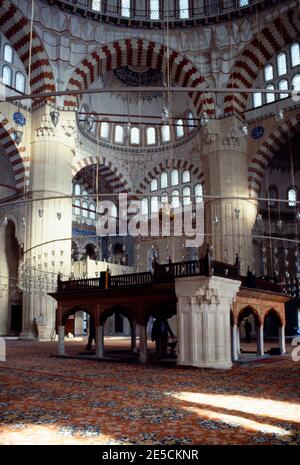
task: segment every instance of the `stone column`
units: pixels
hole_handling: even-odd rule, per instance
[[[103,358],[104,356],[104,327],[102,326],[96,326],[95,331],[96,329],[96,358]]]
[[[263,324],[259,326],[257,336],[257,355],[263,356],[264,354],[264,330],[263,332],[264,327]]]
[[[35,318],[43,322],[43,331],[39,338],[48,339],[53,331],[55,317],[55,300],[47,294],[55,291],[58,272],[66,276],[70,275],[71,267],[72,208],[72,200],[68,198],[58,198],[71,195],[72,170],[74,142],[74,138],[70,113],[61,112],[58,125],[56,127],[52,124],[50,114],[51,108],[46,106],[35,111],[32,116],[31,164],[30,169],[30,177],[27,198],[33,200],[26,205],[25,218],[26,222],[24,244],[24,265],[26,272],[24,287],[29,290],[23,294],[23,330],[20,337],[27,340],[32,338],[32,323]]]
[[[178,300],[177,306],[178,322],[178,364],[198,367],[227,369],[232,367],[231,350],[230,325],[230,309],[241,283],[240,281],[217,277],[209,277],[200,276],[198,277],[179,278],[175,280],[175,289]]]
[[[238,253],[241,261],[241,274],[246,273],[247,267],[254,268],[252,237],[252,230],[256,219],[257,207],[257,200],[242,200],[241,197],[249,198],[248,179],[247,138],[243,136],[240,130],[241,122],[234,117],[230,117],[219,121],[209,121],[209,125],[201,132],[202,136],[201,144],[203,152],[204,180],[205,178],[204,195],[217,197],[205,199],[205,222],[206,242],[213,246],[213,254],[215,259],[231,264],[235,263],[236,253]]]
[[[237,350],[238,356],[241,352],[240,345],[240,326],[237,326],[236,332],[237,340]]]
[[[237,361],[238,359],[238,328],[236,324],[235,323],[232,327],[232,351],[233,361]]]
[[[139,358],[141,363],[146,363],[148,358],[147,347],[147,326],[145,325],[139,325],[139,344],[140,356]]]
[[[132,323],[130,326],[131,330],[131,351],[135,353],[137,352],[136,337],[136,328],[137,324],[136,323]]]
[[[281,354],[285,354],[286,353],[285,338],[285,327],[284,325],[279,327],[279,342]]]
[[[65,355],[65,340],[64,342],[65,334],[65,327],[63,326],[59,326],[58,331],[58,355]]]

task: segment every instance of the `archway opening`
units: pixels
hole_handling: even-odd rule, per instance
[[[91,312],[84,308],[76,307],[71,309],[64,317],[62,323],[64,327],[64,334],[68,355],[81,355],[87,352],[95,352],[95,325],[94,318]]]
[[[282,321],[280,316],[276,310],[272,309],[265,315],[264,322],[264,339],[266,348],[266,352],[272,355],[281,355],[280,340],[280,330],[282,326]]]
[[[258,342],[260,321],[257,312],[253,308],[248,306],[242,309],[239,314],[238,319],[238,353],[242,355],[243,354],[257,354],[257,346]]]
[[[100,326],[103,326],[103,343],[104,357],[116,359],[137,360],[137,345],[136,341],[137,337],[137,325],[136,318],[132,309],[118,305],[114,305],[114,306],[106,310],[100,318]]]
[[[177,361],[177,354],[178,350],[177,343],[177,324],[176,305],[163,305],[158,309],[154,309],[149,313],[147,323],[147,336],[148,356],[151,361],[161,360],[170,361]]]

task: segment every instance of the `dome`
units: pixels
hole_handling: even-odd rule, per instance
[[[111,22],[121,26],[127,25],[144,28],[151,28],[160,27],[167,23],[172,27],[187,27],[195,26],[200,23],[206,23],[213,22],[221,18],[226,19],[245,13],[249,14],[257,9],[268,7],[279,1],[277,0],[228,0],[224,1],[214,0],[169,0],[169,2],[163,2],[160,0],[139,0],[135,2],[132,0],[85,0],[80,2],[80,6],[77,1],[51,0],[49,3],[57,5],[66,11],[106,22]]]

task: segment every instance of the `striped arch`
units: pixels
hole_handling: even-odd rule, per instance
[[[101,163],[99,163],[99,159],[95,156],[88,156],[80,159],[75,162],[73,166],[72,173],[73,178],[81,169],[91,165],[99,164],[99,172],[101,177],[110,184],[112,188],[115,193],[130,193],[132,190],[128,184],[128,181],[124,178],[123,174],[119,172],[118,168],[113,166],[112,162],[104,157],[101,158]]]
[[[227,88],[251,88],[259,73],[267,62],[284,47],[296,39],[299,39],[300,27],[300,9],[293,9],[277,18],[269,25],[257,34],[250,44],[246,45],[239,55],[233,67]],[[246,109],[248,94],[237,94],[227,93],[224,98],[224,112],[225,116],[235,113],[240,116]]]
[[[27,74],[29,70],[30,36],[30,25],[28,19],[24,17],[14,4],[9,0],[0,0],[0,26],[1,30],[15,50],[23,63]],[[56,90],[54,77],[47,54],[43,45],[37,34],[33,30],[32,40],[31,79],[30,84],[32,93],[49,92]],[[50,98],[49,101],[54,101],[54,98]]]
[[[102,74],[119,67],[128,65],[141,66],[162,70],[167,47],[163,45],[143,39],[123,39],[103,46],[94,51],[82,61],[80,65],[75,69],[68,83],[68,90],[77,90],[88,89],[91,84]],[[171,49],[169,60],[169,66],[172,79],[180,86],[185,87],[187,86],[194,87],[201,85],[207,86],[206,82],[197,69],[190,61],[176,51]],[[201,110],[205,110],[210,116],[214,115],[214,103],[212,95],[207,93],[203,94],[199,92],[192,92],[188,94],[192,99],[198,115]],[[77,98],[74,96],[68,96],[65,100],[64,105],[68,107],[77,107]]]
[[[183,170],[190,170],[193,175],[198,177],[199,183],[203,183],[204,178],[204,174],[199,169],[199,168],[189,161],[184,160],[180,159],[167,160],[160,163],[150,170],[139,185],[138,190],[137,188],[137,193],[142,193],[146,191],[148,186],[150,185],[152,180],[156,178],[163,172],[175,168]]]
[[[29,176],[29,172],[30,162],[29,157],[26,153],[25,147],[21,144],[17,146],[13,140],[12,135],[15,131],[7,119],[0,111],[0,145],[5,151],[10,161],[12,166],[15,179],[16,187],[18,189],[24,188],[28,181]]]
[[[250,195],[255,197],[259,195],[262,180],[269,164],[273,157],[283,145],[287,143],[288,140],[296,134],[300,132],[300,114],[298,114],[286,122],[285,122],[273,131],[264,142],[255,155],[250,164],[248,170],[248,179]]]

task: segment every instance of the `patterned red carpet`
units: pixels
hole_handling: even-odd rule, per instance
[[[0,363],[0,444],[198,444],[300,444],[300,389],[300,362],[294,363],[289,356],[273,362],[234,367],[231,371],[219,371],[149,365],[145,367],[137,364],[54,358],[57,343],[40,343],[8,341],[7,363]],[[84,349],[83,343],[71,342],[67,350],[75,354]]]

